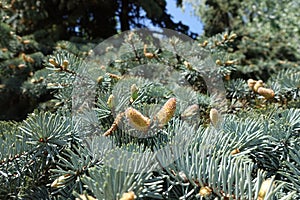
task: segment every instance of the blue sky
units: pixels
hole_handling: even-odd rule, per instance
[[[184,11],[180,8],[177,8],[176,5],[176,0],[166,0],[167,4],[167,9],[168,13],[172,15],[175,22],[179,22],[180,21],[184,24],[189,26],[191,31],[197,33],[197,34],[201,34],[203,31],[203,25],[200,20],[199,17],[192,15],[193,9],[190,4],[185,4],[185,11],[183,12]]]
[[[191,5],[187,4],[185,4],[185,9],[183,12],[182,8],[178,7],[176,7],[176,0],[166,0],[167,4],[167,13],[171,15],[173,17],[173,21],[175,22],[179,22],[180,21],[184,24],[190,27],[190,31],[200,35],[201,34],[203,33],[203,25],[199,17],[193,15],[193,9]],[[149,19],[144,19],[143,24],[144,24],[149,28],[155,28],[151,23]]]

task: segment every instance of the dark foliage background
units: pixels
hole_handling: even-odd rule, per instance
[[[32,94],[29,94],[21,88],[23,83],[36,71],[44,67],[42,63],[46,56],[53,52],[58,41],[65,40],[73,42],[82,47],[88,43],[92,43],[96,44],[101,41],[120,32],[136,28],[145,28],[144,21],[149,20],[154,26],[172,29],[194,37],[197,33],[191,33],[185,24],[173,22],[171,14],[167,13],[165,0],[138,1],[124,0],[99,0],[85,1],[77,0],[71,1],[51,0],[31,1],[13,0],[11,1],[1,1],[1,34],[0,75],[0,83],[2,84],[0,102],[0,119],[22,120],[30,112],[41,102],[47,101],[53,97],[50,91],[41,93],[37,96]],[[34,60],[28,61],[24,55],[30,56]],[[92,48],[94,45],[90,45],[82,48]]]

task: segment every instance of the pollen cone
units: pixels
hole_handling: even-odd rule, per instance
[[[161,127],[168,123],[170,120],[174,115],[176,108],[176,98],[170,98],[159,111],[156,115],[156,118],[160,127]]]
[[[147,117],[146,117],[141,113],[133,108],[129,107],[125,112],[125,114],[131,126],[136,129],[142,131],[147,131],[150,125],[150,119]]]
[[[271,99],[274,98],[275,94],[273,90],[272,89],[268,89],[263,87],[262,87],[258,88],[258,89],[257,93],[263,96],[267,99]]]
[[[218,110],[214,108],[213,107],[210,111],[210,120],[213,125],[213,126],[217,126],[220,120],[220,118]]]

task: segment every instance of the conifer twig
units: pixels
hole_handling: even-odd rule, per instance
[[[120,122],[122,117],[123,117],[125,113],[123,112],[121,113],[119,113],[116,117],[113,123],[109,129],[102,135],[104,136],[108,136],[112,134],[114,130],[115,131],[116,130]]]

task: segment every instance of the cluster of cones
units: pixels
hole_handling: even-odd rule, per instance
[[[256,93],[260,94],[261,95],[267,99],[271,99],[274,98],[275,94],[273,90],[268,88],[266,88],[265,89],[264,84],[262,80],[255,81],[257,80],[249,79],[247,82],[250,89]]]
[[[131,127],[135,128],[137,130],[145,132],[150,128],[151,120],[151,119],[143,115],[142,113],[135,109],[131,107],[128,107],[124,113],[120,113],[116,118],[115,121],[110,129],[105,132],[104,135],[105,136],[111,135],[112,133],[117,127],[120,122],[121,118],[125,115]],[[163,106],[158,112],[153,119],[157,122],[159,127],[162,127],[169,122],[169,121],[174,115],[176,108],[176,98],[170,98]]]

